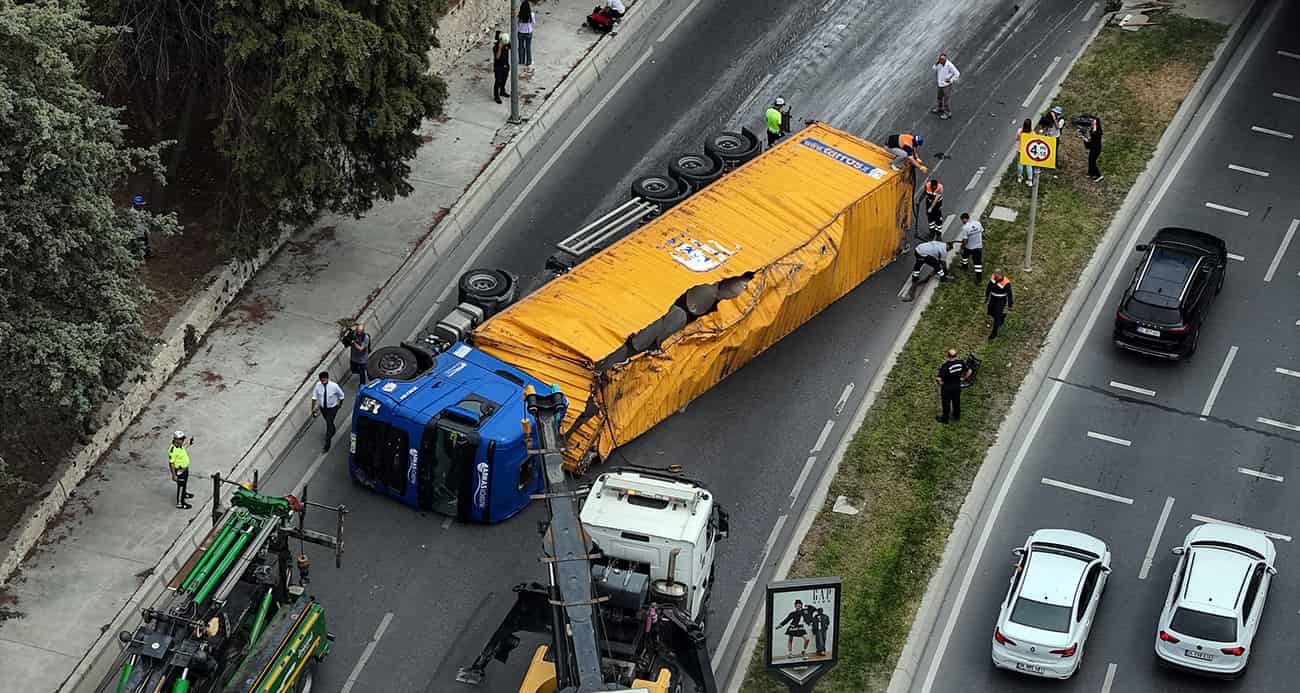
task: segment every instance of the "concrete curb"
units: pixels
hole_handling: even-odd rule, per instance
[[[1,545],[6,554],[0,564],[0,587],[5,584],[75,493],[76,487],[166,384],[248,282],[293,236],[287,230],[273,245],[249,260],[233,260],[209,272],[205,280],[206,288],[188,300],[171,319],[160,338],[161,344],[147,368],[128,377],[129,387],[117,401],[105,404],[96,417],[100,423],[90,442],[75,453],[60,476],[48,484],[46,496],[34,507],[30,509]]]
[[[1252,5],[1243,10],[1164,132],[1148,165],[1133,186],[1107,230],[1048,335],[1046,345],[1034,362],[1008,414],[1000,426],[995,444],[990,449],[955,520],[939,567],[932,576],[889,684],[888,693],[906,693],[912,689],[917,671],[941,614],[945,597],[951,588],[962,558],[966,554],[978,520],[1005,465],[1029,409],[1048,381],[1048,372],[1065,344],[1065,337],[1096,290],[1107,261],[1136,214],[1143,208],[1167,162],[1176,150],[1195,114],[1203,104],[1212,86],[1223,71],[1263,3],[1259,0],[1253,0]],[[1067,77],[1077,61],[1108,21],[1109,15],[1104,15],[1085,46],[1063,73]],[[1045,110],[1060,89],[1059,81],[1038,110]],[[1001,171],[1011,162],[1008,156]]]
[[[435,263],[448,255],[465,236],[470,225],[484,211],[527,154],[545,139],[548,130],[573,104],[591,91],[622,46],[615,35],[601,36],[573,70],[561,80],[526,123],[493,158],[419,247],[408,257],[358,317],[374,335],[380,335],[419,290]],[[208,499],[142,585],[134,593],[61,686],[59,692],[92,691],[118,657],[118,650],[108,646],[117,641],[117,632],[131,629],[140,621],[140,609],[152,603],[163,593],[168,579],[180,569],[208,533],[211,503]],[[324,369],[336,373],[347,373],[347,353],[337,343],[314,368],[304,370],[304,382],[284,404],[278,415],[226,478],[251,480],[254,471],[265,474],[284,456],[310,424],[307,405],[314,381],[308,376]],[[630,6],[618,33],[634,33],[665,0],[641,0]]]

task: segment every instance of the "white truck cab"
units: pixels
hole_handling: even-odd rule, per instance
[[[712,584],[716,542],[728,533],[727,515],[719,508],[710,492],[694,482],[648,471],[613,471],[597,477],[581,510],[581,521],[603,557],[597,561],[617,571],[627,571],[648,575],[654,602],[676,602],[694,622],[701,620]]]

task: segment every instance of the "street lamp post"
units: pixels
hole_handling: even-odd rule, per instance
[[[508,122],[515,124],[521,122],[519,114],[518,51],[518,20],[519,0],[510,0],[510,48],[509,52],[510,74],[510,114]]]

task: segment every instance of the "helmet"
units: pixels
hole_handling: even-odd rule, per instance
[[[178,440],[186,438],[185,432],[181,430],[176,430],[173,435],[173,440]]]
[[[775,101],[775,105],[777,106],[781,106],[785,105],[785,100],[781,97],[777,97]]]
[[[1052,112],[1059,115],[1063,113],[1063,110],[1061,106],[1057,105],[1058,106],[1054,106],[1051,110]]]
[[[916,146],[922,146],[924,143],[924,137],[918,134],[914,136],[914,141]]]

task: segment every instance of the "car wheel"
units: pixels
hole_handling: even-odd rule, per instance
[[[1199,343],[1200,328],[1198,327],[1193,333],[1191,344],[1186,354],[1186,357],[1190,358],[1196,353]]]
[[[369,361],[369,371],[373,376],[402,381],[409,380],[416,376],[419,371],[415,354],[408,349],[400,346],[386,346],[376,350],[371,355]]]

